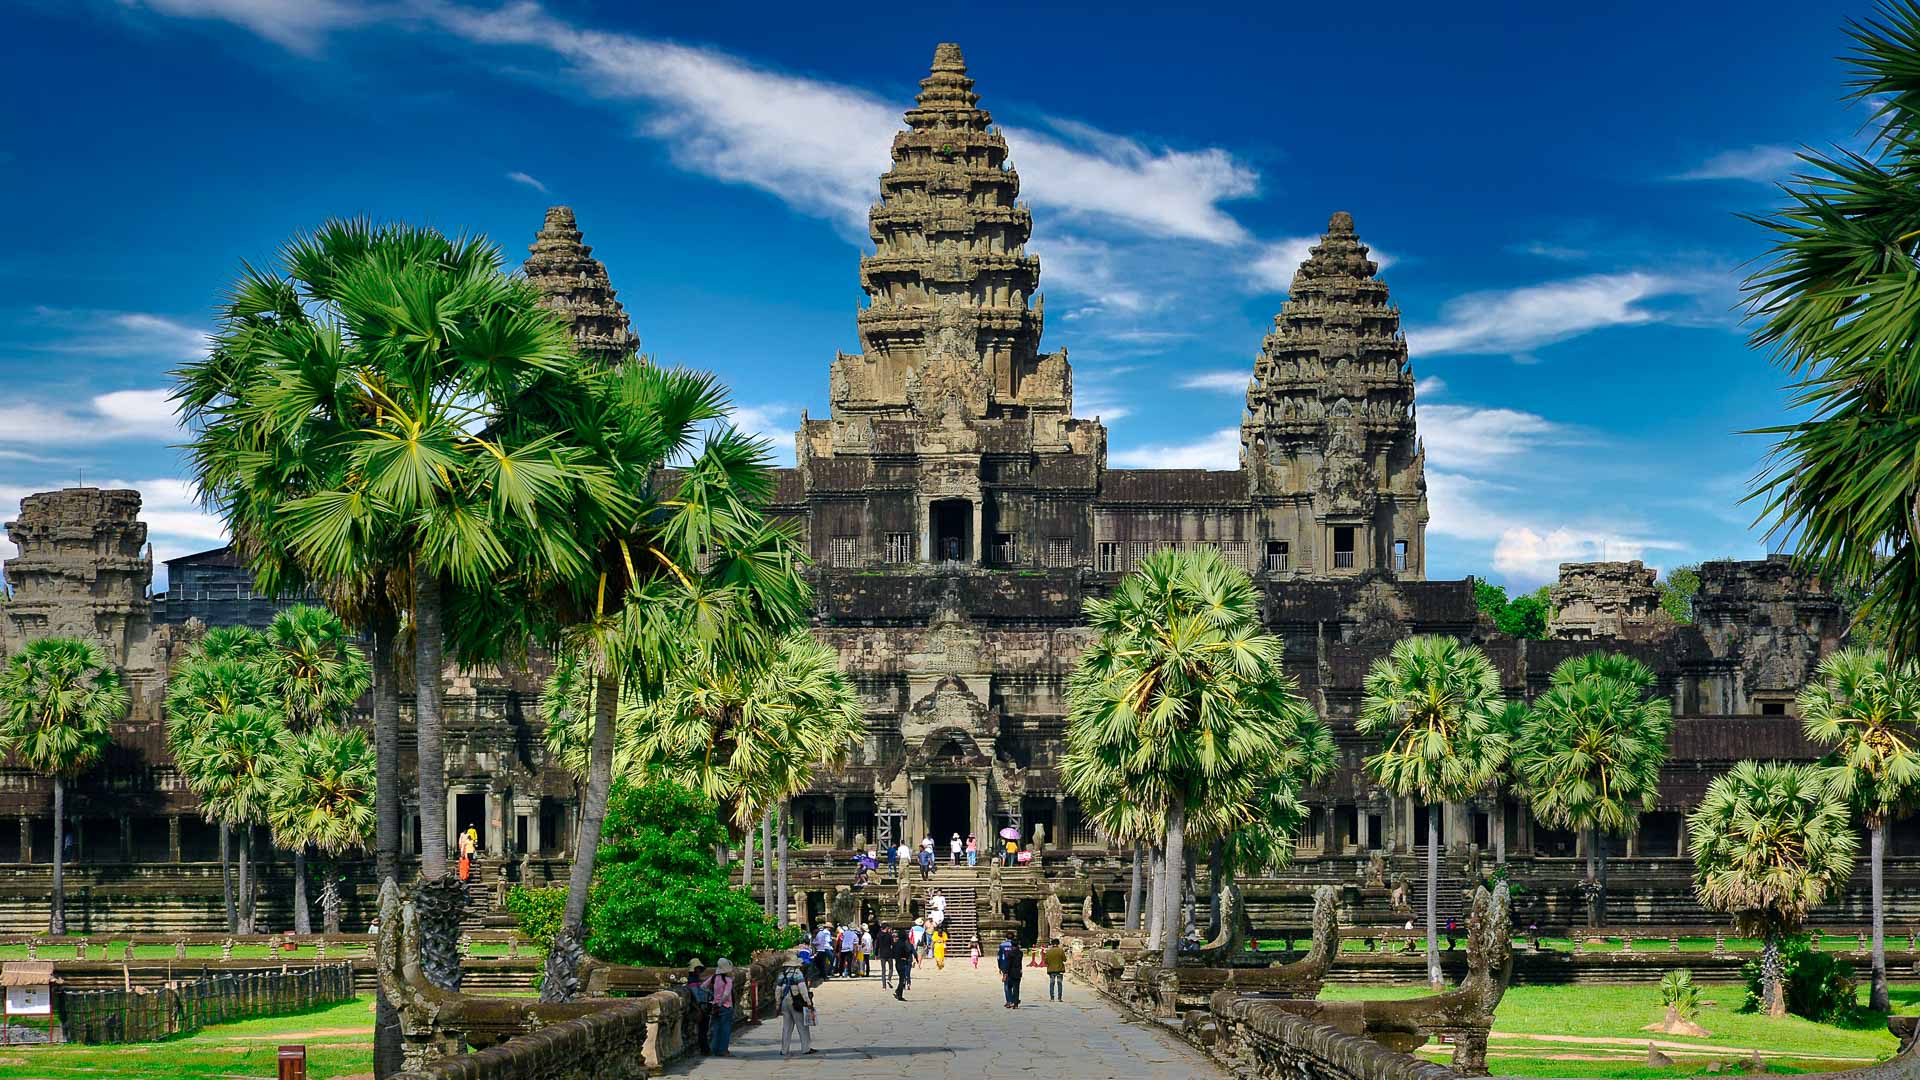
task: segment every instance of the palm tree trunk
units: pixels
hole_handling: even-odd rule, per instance
[[[1505,798],[1497,791],[1492,810],[1493,843],[1495,852],[1496,866],[1504,866],[1506,861],[1506,827]]]
[[[415,667],[415,709],[417,738],[418,808],[421,836],[421,877],[430,881],[448,874],[449,838],[447,822],[442,671],[444,654],[442,584],[436,572],[421,569],[414,578]],[[574,906],[570,885],[569,910]],[[587,845],[589,866],[591,861],[591,845]]]
[[[1607,926],[1607,854],[1605,846],[1606,837],[1596,829],[1594,840],[1596,848],[1596,879],[1595,908],[1598,927]]]
[[[1128,896],[1125,929],[1136,930],[1140,929],[1143,894],[1143,843],[1136,839],[1133,844],[1131,867],[1131,878]]]
[[[1870,1009],[1882,1012],[1890,1012],[1890,1000],[1887,978],[1884,938],[1883,863],[1885,843],[1885,820],[1875,819],[1870,822],[1871,932],[1871,970]]]
[[[1166,880],[1165,898],[1167,913],[1161,944],[1162,965],[1170,969],[1177,965],[1181,931],[1184,890],[1179,879],[1183,877],[1186,864],[1185,838],[1186,812],[1184,805],[1176,797],[1169,808],[1166,825],[1166,852],[1163,865],[1163,876]]]
[[[65,830],[64,815],[64,785],[62,777],[57,772],[52,775],[53,817],[53,836],[52,888],[49,921],[49,933],[54,936],[65,935],[64,898],[64,875],[63,871]]]
[[[618,691],[618,681],[610,674],[602,673],[596,681],[595,706],[587,781],[582,806],[580,829],[569,880],[567,899],[561,931],[582,929],[593,875],[598,845],[610,796],[612,777]]]
[[[225,821],[220,821],[219,826],[221,871],[227,927],[227,933],[233,934],[238,932],[238,919],[234,886],[231,870],[232,853],[230,827]]]
[[[1207,937],[1209,941],[1216,939],[1220,933],[1222,921],[1222,884],[1225,866],[1224,842],[1217,840],[1210,845],[1209,856],[1210,916]]]
[[[1145,907],[1149,949],[1159,948],[1164,921],[1164,883],[1162,875],[1164,858],[1162,847],[1155,845],[1148,851],[1148,870]]]
[[[742,865],[742,889],[751,896],[755,865],[755,826],[751,822],[743,828],[744,840],[744,859]]]
[[[774,883],[773,808],[763,811],[760,824],[762,860],[762,904],[765,914],[771,919],[774,914],[774,900],[775,894]]]
[[[401,880],[400,861],[403,843],[400,765],[399,690],[396,662],[397,619],[385,611],[371,620],[372,713],[376,770],[375,808],[376,812],[375,846],[377,883]],[[377,1080],[382,1080],[403,1070],[403,1038],[398,1011],[375,979],[375,1014],[373,1070]],[[338,932],[338,908],[328,914],[330,932]]]
[[[311,920],[308,899],[306,857],[304,844],[293,852],[294,891],[293,896],[294,916],[293,921],[295,934],[311,934]]]
[[[402,805],[400,785],[399,716],[399,688],[396,681],[395,646],[397,628],[389,618],[375,622],[372,633],[371,665],[372,681],[372,712],[376,761],[376,844],[376,878],[381,882],[400,879],[399,863],[402,844]]]
[[[1769,928],[1765,933],[1761,962],[1761,975],[1766,1015],[1775,1018],[1784,1017],[1786,1013],[1784,997],[1784,963],[1781,953],[1781,935],[1777,929]]]
[[[790,824],[790,809],[787,800],[782,800],[778,807],[775,827],[778,856],[776,924],[784,928],[789,922],[789,876],[788,847]]]
[[[1598,847],[1598,835],[1596,827],[1590,827],[1588,831],[1586,860],[1590,895],[1588,915],[1589,927],[1596,927],[1600,926],[1597,898],[1598,871],[1597,867]]]
[[[1431,989],[1437,992],[1444,988],[1437,945],[1437,898],[1439,887],[1439,819],[1443,809],[1442,804],[1431,804],[1428,808],[1426,839],[1427,883],[1425,906],[1428,975]]]
[[[239,855],[238,876],[240,935],[250,935],[254,932],[253,921],[252,891],[249,878],[249,866],[251,853],[252,825],[248,823],[243,826]]]

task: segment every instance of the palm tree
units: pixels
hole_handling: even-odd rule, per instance
[[[1920,721],[1920,662],[1893,663],[1884,653],[1850,647],[1827,657],[1819,666],[1818,681],[1805,687],[1798,699],[1805,734],[1811,743],[1831,748],[1826,773],[1833,792],[1861,813],[1870,835],[1872,918],[1872,983],[1869,1008],[1886,1012],[1890,1008],[1884,950],[1883,864],[1886,828],[1891,819],[1912,802],[1920,786],[1920,751],[1916,751],[1916,721]]]
[[[277,613],[264,636],[266,651],[261,661],[288,729],[298,734],[337,721],[369,689],[371,670],[361,650],[352,641],[344,621],[328,610],[307,605],[297,605]],[[307,843],[292,844],[294,883],[294,928],[297,933],[311,933],[310,909],[307,900]],[[283,835],[297,837],[302,830],[294,829]],[[277,844],[283,834],[276,829]]]
[[[363,733],[323,723],[293,737],[272,776],[273,794],[266,817],[277,845],[301,853],[311,846],[330,859],[364,844],[374,828],[373,788],[375,781],[374,755]],[[340,933],[340,899],[337,881],[330,872],[321,894],[325,933]],[[304,873],[296,868],[295,914],[303,917],[307,906]],[[310,926],[296,928],[297,932],[310,932]]]
[[[1170,968],[1177,962],[1188,825],[1195,808],[1248,806],[1245,789],[1278,769],[1273,755],[1297,745],[1312,713],[1283,669],[1281,641],[1260,631],[1259,596],[1248,576],[1212,549],[1155,551],[1106,598],[1088,601],[1084,613],[1097,636],[1069,680],[1068,750],[1062,766],[1067,788],[1085,804],[1121,788],[1140,806],[1159,812],[1164,839],[1157,901],[1162,908],[1161,961]]]
[[[230,828],[239,827],[242,836],[238,866],[239,906],[238,931],[243,934],[254,933],[254,887],[249,875],[254,827],[265,820],[275,794],[275,781],[289,737],[284,721],[272,707],[243,703],[226,712],[212,716],[197,738],[176,753],[179,766],[210,814]]]
[[[248,268],[232,290],[208,359],[181,369],[176,397],[197,434],[191,447],[202,494],[225,518],[263,586],[271,591],[314,582],[374,632],[377,675],[391,675],[391,637],[404,610],[412,623],[423,876],[444,878],[448,857],[442,712],[445,611],[450,592],[492,590],[502,576],[533,570],[576,576],[590,560],[567,523],[628,501],[582,453],[550,430],[530,431],[526,417],[552,415],[581,393],[578,359],[565,326],[524,279],[505,275],[499,250],[479,239],[451,240],[432,230],[336,221],[285,246],[275,270]],[[397,695],[375,694],[382,776],[396,776]],[[380,836],[398,839],[398,801],[382,801]]]
[[[1815,766],[1744,761],[1714,780],[1687,823],[1696,866],[1695,894],[1704,907],[1733,915],[1737,929],[1763,937],[1761,973],[1767,1015],[1785,1016],[1781,939],[1803,922],[1810,910],[1844,887],[1852,872],[1857,846],[1845,802],[1835,795],[1822,771]]]
[[[98,643],[75,638],[52,637],[33,640],[9,659],[0,677],[0,748],[34,771],[48,774],[52,782],[52,888],[49,922],[49,934],[64,935],[64,782],[93,765],[111,743],[113,724],[127,714],[131,699]]]
[[[167,742],[174,761],[190,789],[198,793],[215,789],[220,781],[215,775],[193,771],[210,767],[210,758],[191,752],[205,737],[215,718],[232,715],[241,708],[264,710],[272,708],[270,683],[257,663],[248,658],[261,656],[265,649],[257,633],[243,628],[220,628],[209,632],[176,666],[169,679],[166,698]],[[239,924],[230,870],[230,824],[202,800],[202,812],[219,826],[223,891],[229,932],[238,932]]]
[[[1920,172],[1920,96],[1913,92],[1920,53],[1920,2],[1883,0],[1874,20],[1848,22],[1851,101],[1871,109],[1872,141],[1862,153],[1843,148],[1801,152],[1802,172],[1787,185],[1788,205],[1757,222],[1773,240],[1765,264],[1744,282],[1755,345],[1770,348],[1793,382],[1796,419],[1758,432],[1777,437],[1767,467],[1750,497],[1761,500],[1776,534],[1793,539],[1798,556],[1865,597],[1856,619],[1882,627],[1896,662],[1920,658],[1920,483],[1909,463],[1920,457],[1920,384],[1913,377],[1920,350],[1912,313],[1915,290],[1920,287],[1920,216],[1912,197],[1914,176]]]
[[[1428,972],[1431,986],[1442,987],[1437,944],[1437,913],[1439,833],[1438,820],[1445,805],[1463,800],[1488,784],[1506,758],[1508,743],[1498,721],[1505,707],[1499,674],[1483,652],[1452,637],[1414,636],[1397,642],[1387,657],[1375,661],[1365,681],[1364,699],[1355,730],[1384,740],[1381,752],[1367,759],[1367,766],[1385,787],[1397,795],[1416,797],[1427,809],[1427,870],[1426,915]]]
[[[1591,899],[1589,925],[1605,925],[1606,836],[1630,833],[1640,813],[1653,805],[1673,726],[1670,702],[1644,696],[1654,681],[1652,672],[1633,659],[1615,654],[1589,654],[1568,659],[1556,668],[1547,690],[1534,700],[1512,748],[1512,762],[1535,815],[1552,826],[1586,831]]]

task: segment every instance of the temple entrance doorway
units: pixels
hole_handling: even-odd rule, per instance
[[[472,827],[476,832],[480,851],[488,850],[489,841],[486,818],[486,794],[482,792],[462,792],[455,795],[455,812],[453,848],[458,851],[457,835]]]
[[[934,838],[936,856],[944,862],[950,857],[949,842],[953,833],[959,833],[964,840],[971,830],[971,787],[965,782],[929,783],[927,792],[928,806],[929,834]]]
[[[930,528],[933,544],[933,559],[942,562],[966,562],[971,560],[972,504],[964,498],[934,501],[930,508]]]

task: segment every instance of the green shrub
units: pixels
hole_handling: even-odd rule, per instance
[[[1834,954],[1817,951],[1806,936],[1795,935],[1784,939],[1781,950],[1784,974],[1784,992],[1786,1007],[1789,1013],[1822,1022],[1837,1022],[1847,1019],[1856,1007],[1856,990],[1852,965]],[[1741,1011],[1763,1011],[1764,1003],[1760,974],[1760,959],[1745,962],[1741,970],[1748,989]]]
[[[1693,980],[1690,969],[1676,969],[1668,971],[1662,978],[1659,987],[1663,1005],[1673,1009],[1680,1019],[1691,1020],[1698,1014],[1701,998],[1701,990]]]
[[[799,942],[800,929],[777,929],[750,894],[733,888],[712,854],[726,835],[713,803],[688,787],[660,780],[616,783],[605,822],[588,911],[588,951],[606,961],[641,965],[680,965],[697,956],[710,964],[721,955],[744,964],[756,950],[788,947]]]
[[[536,887],[513,885],[508,891],[504,907],[515,919],[520,933],[537,944],[543,950],[549,948],[560,927],[566,903],[566,886]]]

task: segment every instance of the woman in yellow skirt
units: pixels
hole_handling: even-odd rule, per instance
[[[937,929],[933,936],[933,942],[934,956],[937,969],[944,969],[944,963],[948,942],[948,933],[943,929]]]

